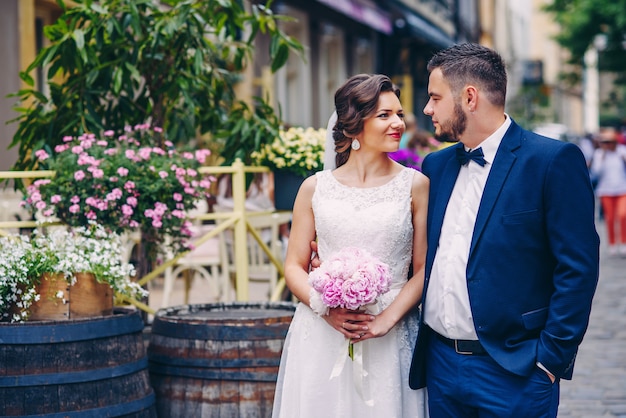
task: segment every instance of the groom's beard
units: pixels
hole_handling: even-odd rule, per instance
[[[440,141],[447,142],[453,142],[455,143],[459,141],[459,137],[464,133],[467,123],[467,117],[463,111],[461,105],[457,103],[454,108],[454,114],[452,118],[440,124],[440,129],[439,133],[435,133],[435,138]]]

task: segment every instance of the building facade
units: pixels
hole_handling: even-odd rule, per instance
[[[286,124],[324,128],[333,108],[334,92],[349,76],[359,73],[382,73],[390,76],[402,89],[402,100],[405,111],[415,113],[420,128],[431,129],[430,120],[421,113],[428,99],[427,91],[428,75],[425,67],[428,60],[436,51],[458,42],[479,40],[481,32],[478,0],[279,0],[272,3],[274,12],[292,17],[292,21],[284,22],[284,30],[299,40],[305,47],[304,58],[291,54],[287,65],[274,75],[268,70],[265,40],[260,38],[254,63],[244,75],[237,92],[244,98],[258,95],[269,98]],[[6,97],[24,87],[19,77],[19,72],[26,69],[46,42],[43,32],[44,26],[55,21],[61,13],[55,0],[3,0],[0,4],[0,19],[3,23],[0,50],[4,59],[0,64],[3,76],[0,82],[0,108],[2,116],[0,127],[0,170],[8,170],[14,163],[18,152],[14,149],[8,150],[18,123],[6,123],[18,115],[13,109],[17,98]],[[36,81],[37,88],[46,93],[43,73],[32,74]]]
[[[436,51],[462,41],[479,41],[478,3],[474,1],[444,0],[392,0],[388,1],[360,0],[282,0],[274,4],[277,13],[293,17],[294,21],[284,24],[285,31],[299,40],[306,48],[305,59],[292,55],[287,66],[271,78],[264,77],[263,63],[268,59],[258,56],[255,79],[265,80],[265,84],[257,87],[257,95],[269,90],[275,93],[275,105],[280,108],[283,119],[289,125],[324,127],[333,109],[334,91],[350,76],[359,73],[382,73],[390,76],[402,91],[401,99],[406,112],[414,113],[421,128],[431,128],[430,121],[421,112],[428,99],[426,62]]]

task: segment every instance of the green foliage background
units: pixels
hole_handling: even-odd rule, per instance
[[[272,72],[285,65],[290,51],[302,52],[302,46],[279,29],[279,21],[288,17],[275,15],[270,8],[271,0],[265,4],[253,4],[248,13],[240,0],[163,0],[160,6],[151,0],[75,0],[72,8],[63,0],[56,0],[63,13],[54,24],[46,27],[44,33],[51,45],[42,49],[34,61],[20,76],[29,87],[16,92],[18,117],[11,121],[19,124],[11,145],[18,148],[19,158],[13,169],[32,169],[36,162],[31,156],[32,150],[43,148],[50,152],[67,135],[76,136],[88,132],[98,133],[109,129],[121,133],[124,127],[148,122],[164,128],[167,138],[175,143],[188,143],[196,138],[207,137],[218,144],[226,165],[238,158],[249,163],[249,154],[264,142],[272,140],[277,134],[280,119],[263,98],[256,98],[252,106],[235,97],[234,87],[252,56],[256,36],[271,37],[269,55]],[[36,88],[32,75],[38,67],[44,68],[50,95],[44,95]]]

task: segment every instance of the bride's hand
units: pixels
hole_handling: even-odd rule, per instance
[[[330,308],[328,314],[324,318],[329,325],[337,330],[347,338],[357,340],[369,330],[369,323],[376,318],[372,315],[350,310],[343,308]]]
[[[395,324],[390,322],[386,320],[384,316],[380,315],[374,316],[372,321],[370,321],[368,325],[368,329],[364,331],[359,331],[359,337],[353,342],[358,342],[363,341],[368,339],[381,337],[387,334]]]

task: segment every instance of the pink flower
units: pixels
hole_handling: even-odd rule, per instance
[[[182,194],[178,193],[174,193],[173,196],[173,200],[177,202],[181,202],[183,199],[183,198]]]
[[[107,194],[106,199],[108,201],[112,201],[120,199],[122,197],[122,193],[121,189],[117,188],[116,188],[111,191],[111,192]]]
[[[206,157],[210,155],[211,153],[211,151],[210,150],[202,149],[200,150],[198,150],[195,152],[195,156],[197,161],[202,164],[205,163],[206,159]]]
[[[41,149],[35,152],[35,156],[41,161],[43,161],[49,158],[49,157],[48,153],[44,150]]]
[[[152,148],[146,147],[139,149],[139,157],[140,157],[145,160],[151,159],[150,158],[150,156],[152,152]]]
[[[42,200],[42,196],[40,192],[39,191],[35,191],[30,194],[29,201],[30,203],[34,203],[38,202]]]
[[[136,207],[138,203],[137,198],[133,197],[135,196],[129,196],[126,201],[128,205],[133,206],[131,207]]]
[[[76,154],[80,154],[84,152],[84,148],[81,146],[73,146],[71,149],[72,153]]]
[[[125,217],[129,217],[133,215],[134,211],[132,207],[128,205],[124,204],[121,209],[122,209],[122,212]]]
[[[75,214],[79,212],[80,210],[80,206],[78,204],[74,204],[69,207],[69,212],[73,214]]]
[[[341,307],[355,310],[372,303],[382,294],[388,291],[391,277],[388,265],[381,262],[366,251],[352,247],[347,247],[325,260],[319,268],[312,271],[309,275],[309,283],[313,289],[320,293],[321,301],[328,307]]]
[[[76,204],[80,202],[80,197],[75,195],[76,196],[73,196],[70,200],[71,203]]]
[[[111,137],[114,136],[115,132],[112,130],[106,130],[105,132],[104,130],[103,136],[107,137]]]
[[[74,173],[74,176],[75,180],[79,181],[85,178],[85,174],[84,171],[80,170],[78,170],[78,171]]]
[[[166,204],[160,202],[156,202],[155,205],[154,213],[158,216],[160,217],[166,213],[167,209],[168,209]]]
[[[56,146],[55,147],[54,149],[56,153],[61,153],[69,149],[69,144],[60,144]]]
[[[117,170],[118,175],[122,177],[126,177],[129,172],[129,170],[127,168],[123,167],[119,167]]]
[[[59,203],[62,199],[63,198],[59,195],[53,195],[50,200],[51,202],[51,203],[55,204]]]
[[[164,171],[159,171],[159,177],[163,178],[163,179],[168,177],[168,173]]]
[[[69,142],[73,140],[74,138],[71,136],[64,136],[62,140],[64,141],[62,142]]]

